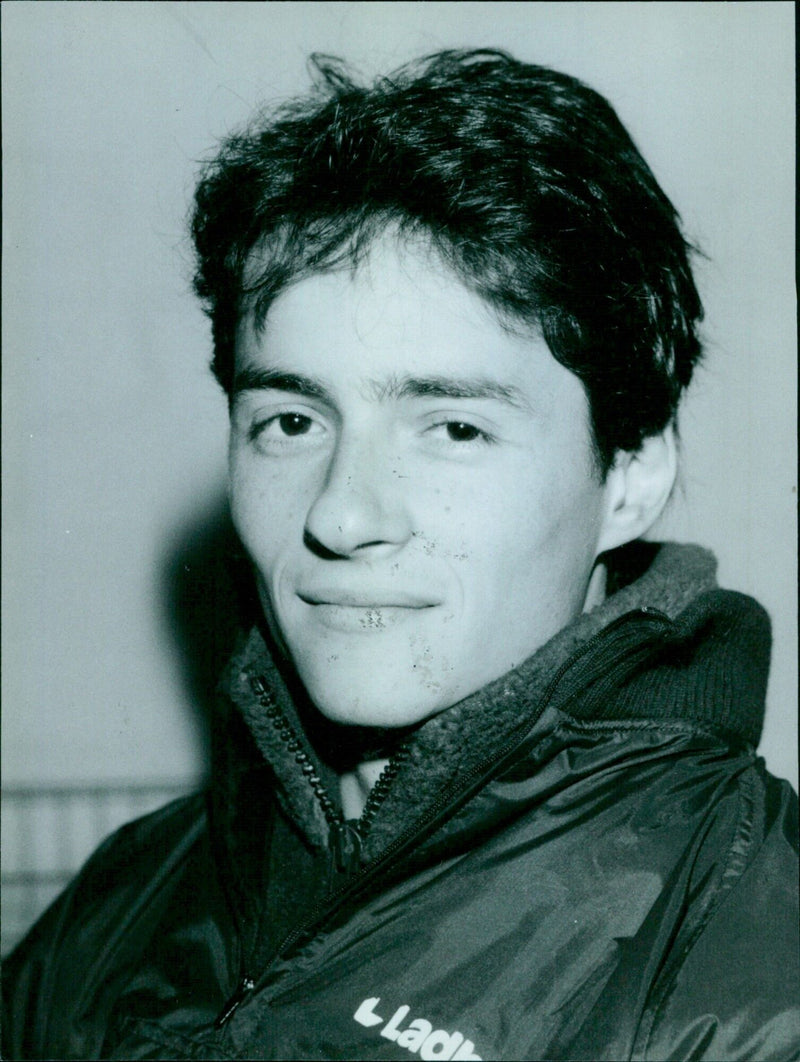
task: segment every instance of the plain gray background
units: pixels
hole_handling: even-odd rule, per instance
[[[224,491],[226,405],[208,373],[209,330],[189,291],[191,256],[183,227],[198,161],[260,101],[280,98],[306,88],[305,57],[314,50],[343,55],[371,74],[440,47],[495,46],[582,77],[610,98],[705,253],[697,273],[707,311],[707,357],[682,416],[684,482],[660,533],[709,545],[719,556],[721,583],[757,596],[774,617],[775,649],[763,752],[774,773],[796,779],[795,335],[793,226],[794,32],[792,3],[3,3],[4,187],[4,538],[3,769],[6,783],[191,780],[203,770],[202,730],[165,598],[165,573],[211,518]]]

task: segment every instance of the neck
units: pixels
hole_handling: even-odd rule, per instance
[[[343,811],[345,819],[360,819],[370,792],[388,763],[388,759],[376,759],[359,763],[355,768],[340,775],[340,793]]]
[[[607,592],[607,568],[603,561],[597,560],[593,569],[588,584],[586,596],[583,608],[583,613],[588,612],[600,605],[605,601]]]

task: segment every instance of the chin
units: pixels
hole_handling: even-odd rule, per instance
[[[422,722],[445,708],[446,704],[430,698],[398,698],[397,690],[361,688],[356,692],[352,687],[341,691],[331,690],[329,685],[323,690],[316,690],[313,683],[304,683],[310,698],[318,710],[329,720],[340,725],[387,729],[410,727]]]

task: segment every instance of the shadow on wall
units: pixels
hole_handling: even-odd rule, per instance
[[[164,781],[113,785],[4,787],[2,807],[3,854],[0,923],[0,955],[14,947],[105,836],[125,823],[195,789],[195,785]],[[259,613],[248,562],[233,529],[223,495],[182,526],[165,553],[161,567],[163,620],[178,653],[205,760],[197,764],[197,783],[209,777],[215,722],[221,715],[214,710],[216,683],[235,645],[239,630],[249,630]]]
[[[165,621],[181,659],[184,681],[191,702],[196,708],[206,760],[203,766],[205,776],[209,773],[216,690],[220,675],[236,645],[238,635],[249,630],[257,620],[260,609],[249,562],[233,528],[226,498],[221,495],[181,529],[164,560],[163,575]]]

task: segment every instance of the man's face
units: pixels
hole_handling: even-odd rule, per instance
[[[327,717],[342,723],[387,727],[414,724],[455,703],[520,663],[581,611],[609,502],[593,468],[587,397],[580,381],[553,358],[542,338],[510,335],[486,306],[422,246],[401,244],[386,236],[356,271],[344,270],[302,279],[277,297],[260,332],[246,318],[239,331],[230,448],[231,501],[235,525],[256,567],[260,597],[272,634],[292,661],[312,701]]]

